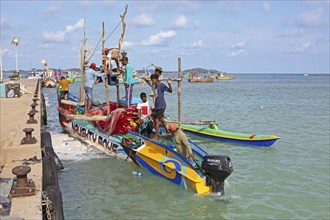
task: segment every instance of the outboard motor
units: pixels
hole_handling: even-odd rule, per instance
[[[212,192],[217,193],[221,193],[221,195],[224,195],[224,182],[227,177],[232,173],[233,169],[232,163],[230,158],[228,157],[230,156],[222,155],[205,155],[202,164],[202,169],[204,170],[206,177],[206,185],[208,186],[212,186]]]

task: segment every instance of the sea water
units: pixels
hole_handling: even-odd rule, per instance
[[[233,163],[234,171],[225,183],[225,196],[198,196],[191,192],[162,178],[150,174],[124,161],[111,157],[63,132],[58,121],[57,102],[54,89],[44,89],[47,105],[48,121],[47,130],[51,133],[55,150],[61,159],[65,168],[59,175],[59,183],[62,193],[65,219],[72,219],[329,219],[329,191],[330,185],[329,172],[329,145],[330,129],[329,120],[330,98],[329,75],[298,74],[294,75],[274,74],[243,74],[235,76],[234,80],[209,83],[188,83],[185,79],[182,84],[182,119],[186,121],[199,120],[217,120],[221,130],[255,134],[274,134],[282,138],[270,147],[255,147],[214,141],[190,135],[189,137],[200,144],[210,153],[229,155]],[[165,96],[168,106],[165,113],[173,120],[177,119],[177,82],[172,82],[174,92]],[[94,97],[103,102],[105,95],[104,84],[94,86]],[[141,91],[150,94],[150,86],[137,83],[134,87],[134,95],[138,97]],[[72,93],[78,95],[80,82],[69,86]],[[110,87],[110,98],[115,99],[115,87]],[[132,175],[133,171],[143,173],[142,178]],[[121,96],[125,95],[121,87]]]

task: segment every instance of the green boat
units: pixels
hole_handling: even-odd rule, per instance
[[[227,131],[221,130],[214,124],[213,123],[208,126],[192,125],[185,124],[181,124],[181,128],[185,133],[189,133],[194,135],[212,139],[214,140],[242,144],[257,146],[266,146],[264,147],[270,146],[276,142],[276,140],[280,139],[280,137],[275,135],[269,135],[251,134],[247,134]]]

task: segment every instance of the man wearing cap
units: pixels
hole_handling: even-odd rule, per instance
[[[170,136],[166,135],[161,136],[167,138],[173,137],[173,141],[178,153],[180,153],[180,154],[188,159],[190,158],[195,159],[195,155],[193,153],[189,142],[188,141],[186,136],[182,130],[178,128],[175,124],[170,124],[166,126],[167,130],[170,131],[171,135]]]
[[[123,57],[127,57],[127,51],[125,50],[124,49],[121,53],[122,57],[123,59]]]
[[[103,74],[99,71],[95,71],[99,69],[97,68],[95,63],[91,63],[88,70],[87,69],[86,74],[84,88],[86,96],[85,101],[85,111],[84,115],[87,116],[91,116],[89,113],[89,111],[91,107],[93,99],[93,85],[95,84],[96,78],[97,77],[101,77],[107,74],[108,73],[103,73]]]

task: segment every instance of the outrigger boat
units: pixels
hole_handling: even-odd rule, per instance
[[[106,102],[92,109],[89,113],[93,115],[92,117],[84,116],[84,109],[82,101],[82,92],[79,98],[69,93],[68,100],[58,99],[58,108],[60,125],[66,131],[78,138],[89,143],[110,155],[129,161],[138,166],[143,168],[151,173],[162,177],[185,188],[202,195],[212,192],[219,194],[224,194],[224,181],[233,171],[232,163],[229,157],[225,155],[210,155],[199,146],[191,142],[192,146],[192,150],[197,160],[190,161],[178,153],[173,145],[152,140],[138,133],[138,128],[134,122],[137,118],[137,113],[136,106],[125,108],[125,101],[119,99],[118,78],[116,83],[117,91],[117,102],[110,102],[108,99],[108,90],[110,86],[106,77]],[[179,78],[172,81],[178,81],[178,98],[181,94],[181,60],[179,57]],[[123,27],[123,32],[119,41],[119,52],[126,25],[124,21],[127,9],[127,4],[125,10],[121,16]],[[83,46],[79,51],[84,54],[81,63],[88,63],[90,57],[86,56],[87,47]],[[82,86],[84,79],[84,65],[82,65],[82,82]],[[102,34],[102,46],[104,49],[104,28]],[[106,68],[105,61],[105,56],[103,56],[103,68]],[[84,36],[83,45],[88,42]],[[179,111],[181,115],[181,106],[179,103]]]
[[[195,125],[191,125],[182,123],[181,128],[184,132],[189,133],[194,135],[219,141],[229,142],[248,145],[259,146],[266,146],[264,147],[270,146],[276,142],[281,137],[274,135],[269,135],[251,134],[247,134],[227,131],[221,130],[214,124],[212,123],[208,126]]]

